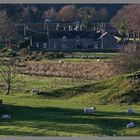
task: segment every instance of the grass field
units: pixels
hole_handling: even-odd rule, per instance
[[[7,109],[14,117],[10,120],[4,120],[0,119],[0,135],[18,135],[51,136],[80,136],[95,135],[102,136],[106,135],[111,136],[140,136],[140,109],[137,103],[130,106],[135,109],[137,115],[128,115],[127,110],[130,105],[124,104],[117,105],[113,104],[99,104],[101,103],[96,101],[100,98],[100,94],[103,99],[107,99],[103,97],[110,95],[111,93],[118,94],[125,89],[127,90],[132,87],[125,85],[124,89],[121,83],[125,84],[124,80],[125,76],[107,80],[105,81],[99,81],[97,82],[89,80],[68,78],[40,77],[22,75],[18,75],[17,82],[14,88],[12,93],[9,97],[4,95],[5,91],[1,89],[0,92],[1,93],[0,97],[5,105]],[[93,106],[97,107],[97,112],[92,115],[85,115],[83,111],[84,107],[90,107]],[[41,90],[40,95],[31,95],[30,91],[33,88],[37,88]],[[136,122],[136,127],[129,129],[126,128],[126,124],[132,121]]]
[[[113,57],[112,58],[116,56],[118,54],[116,53],[108,53],[98,52],[94,52],[88,53],[90,52],[87,53],[83,52],[85,53],[81,52],[74,52],[72,53],[66,53],[66,55],[78,56],[76,55],[81,56],[89,56],[102,57],[111,57],[109,58]]]
[[[110,105],[96,105],[97,111],[94,115],[87,116],[83,113],[83,109],[86,105],[79,104],[73,101],[69,100],[57,100],[39,99],[32,97],[21,97],[23,98],[15,97],[3,97],[3,99],[7,105],[6,106],[13,114],[14,118],[8,121],[4,120],[1,120],[0,125],[0,135],[33,135],[38,136],[36,135],[49,136],[66,136],[99,135],[104,135],[115,136],[126,135],[133,136],[140,135],[140,110],[138,105],[135,105],[132,107],[136,109],[137,115],[133,116],[130,116],[126,113],[128,106]],[[136,122],[136,127],[131,129],[126,129],[126,124],[132,121]]]
[[[46,60],[42,60],[43,62],[52,63],[58,63],[60,61],[65,62],[78,63],[86,63],[84,62],[88,63],[86,62],[91,63],[97,63],[99,59],[90,59],[76,58],[59,58],[61,59],[56,59],[48,60],[44,59]],[[106,58],[108,59],[100,59],[100,61],[105,62],[109,62],[113,59],[109,58]]]

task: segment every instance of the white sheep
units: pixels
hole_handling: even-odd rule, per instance
[[[3,119],[11,119],[11,115],[5,115],[7,114],[3,115],[0,117]]]
[[[97,59],[98,62],[102,60],[98,59]]]
[[[58,63],[61,64],[64,62],[61,60],[59,60]]]
[[[32,88],[31,93],[34,95],[39,93],[39,90],[37,89],[33,89]]]
[[[96,112],[96,108],[94,107],[90,107],[92,108],[85,108],[84,111],[85,114],[94,114],[92,113]]]
[[[129,122],[131,123],[128,123],[126,127],[129,128],[135,127],[135,126],[134,122]]]

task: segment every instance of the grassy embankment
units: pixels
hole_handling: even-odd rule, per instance
[[[1,94],[0,97],[3,101],[7,109],[12,113],[13,117],[11,120],[0,120],[0,135],[29,135],[54,136],[58,136],[97,135],[122,136],[140,136],[140,109],[138,104],[131,105],[132,108],[134,108],[137,114],[132,116],[127,114],[127,110],[129,106],[127,103],[131,101],[135,102],[139,100],[140,96],[139,95],[139,80],[137,81],[133,80],[129,75],[125,75],[117,77],[102,81],[96,81],[65,78],[43,77],[27,76],[23,75],[19,75],[17,79],[17,83],[14,87],[12,95],[8,96],[2,95],[6,92],[4,90],[0,91]],[[93,115],[85,115],[82,108],[96,106],[97,112]],[[41,92],[37,95],[31,95],[30,91],[33,87],[40,89]],[[132,121],[136,122],[136,127],[129,129],[126,128],[126,124]],[[114,103],[123,102],[126,101],[126,104],[112,104]],[[3,85],[1,82],[1,87],[3,89]]]

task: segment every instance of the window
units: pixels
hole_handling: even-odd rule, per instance
[[[56,49],[57,48],[56,45],[56,41],[54,44],[54,48]]]
[[[62,48],[65,49],[66,49],[67,45],[67,43],[62,43]]]
[[[97,49],[98,49],[98,42],[95,42],[94,48]]]
[[[62,39],[64,41],[66,41],[67,37],[65,36],[63,36]]]
[[[47,43],[43,43],[43,48],[47,48]]]
[[[78,34],[75,38],[78,43],[80,40],[80,36]]]
[[[36,46],[36,48],[39,48],[39,43],[37,41]]]

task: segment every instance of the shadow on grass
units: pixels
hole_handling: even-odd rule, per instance
[[[13,115],[13,118],[10,120],[0,120],[3,125],[10,125],[24,127],[30,127],[38,130],[34,130],[36,131],[41,129],[55,131],[59,132],[74,133],[81,134],[102,135],[112,135],[118,131],[126,127],[126,124],[130,122],[130,121],[134,121],[137,125],[140,125],[140,121],[136,120],[135,121],[133,117],[129,119],[127,113],[121,112],[97,112],[93,115],[88,115],[88,116],[84,114],[82,109],[61,108],[57,107],[48,107],[44,108],[38,107],[30,107],[10,105],[5,105],[8,111],[9,109]],[[29,135],[28,129],[27,130],[27,134],[26,132],[16,131],[15,132],[18,135]],[[33,134],[29,134],[32,135],[44,135],[47,133],[43,132],[33,132]],[[14,135],[14,132],[7,132],[5,132],[9,130],[3,130],[2,129],[1,134],[5,134],[9,133]],[[54,135],[60,135],[58,134],[51,134]],[[140,116],[140,114],[137,114],[137,116]],[[8,124],[6,123],[9,122]]]
[[[74,97],[74,96],[83,94],[89,92],[89,93],[91,92],[96,93],[109,88],[109,86],[104,84],[97,85],[99,84],[95,83],[96,84],[88,84],[80,86],[73,87],[67,88],[63,88],[54,90],[50,92],[41,92],[37,94],[43,96],[50,98],[60,98],[58,97],[63,98],[63,97],[65,98],[69,98]]]

